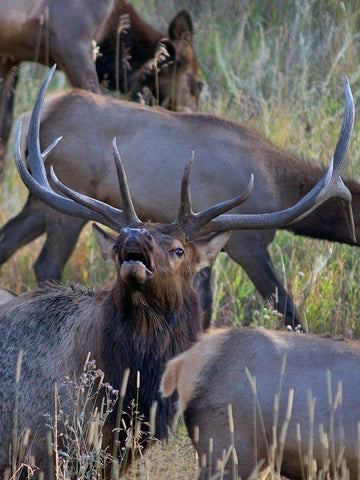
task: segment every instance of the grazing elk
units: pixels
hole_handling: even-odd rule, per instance
[[[131,5],[123,0],[52,0],[1,0],[0,8],[0,164],[4,153],[12,122],[13,92],[17,76],[16,68],[22,61],[35,61],[46,65],[56,63],[63,70],[72,86],[94,92],[100,92],[98,79],[105,81],[110,89],[118,88],[132,99],[138,99],[142,92],[143,86],[147,88],[159,103],[171,109],[196,108],[203,83],[199,76],[199,67],[195,59],[192,44],[192,21],[187,11],[180,11],[170,23],[168,36],[159,32],[141,18]],[[95,42],[99,43],[99,54],[95,62]],[[159,50],[162,44],[167,53],[162,55]]]
[[[114,157],[119,180],[122,210],[76,192],[60,182],[52,170],[52,179],[56,186],[65,196],[59,195],[50,187],[42,160],[56,144],[56,140],[42,155],[39,143],[40,113],[44,95],[54,69],[51,69],[42,87],[35,105],[29,127],[27,164],[31,174],[21,159],[19,128],[15,140],[15,159],[21,178],[34,195],[61,212],[88,220],[95,220],[117,231],[119,236],[114,237],[94,225],[94,232],[105,259],[113,262],[117,273],[117,278],[112,290],[82,291],[77,287],[44,284],[32,292],[23,294],[0,307],[0,429],[2,433],[0,452],[0,476],[8,464],[9,446],[14,435],[18,438],[27,428],[31,431],[29,454],[34,455],[41,469],[48,473],[46,435],[46,427],[39,413],[54,413],[54,386],[63,376],[81,373],[84,359],[89,351],[114,388],[120,387],[125,369],[130,368],[130,376],[123,408],[127,412],[132,399],[136,397],[136,371],[140,372],[141,380],[138,398],[138,410],[145,423],[142,441],[145,447],[148,435],[146,425],[153,402],[157,402],[155,437],[164,438],[175,411],[175,396],[165,400],[161,398],[159,390],[161,375],[167,360],[190,347],[195,341],[201,330],[201,316],[197,296],[191,283],[196,270],[212,262],[228,238],[230,229],[266,228],[277,227],[304,215],[333,195],[338,195],[349,204],[350,195],[338,174],[349,144],[353,121],[353,106],[351,92],[347,89],[344,121],[334,156],[325,175],[309,194],[294,206],[282,211],[265,214],[246,215],[226,214],[227,211],[246,200],[252,190],[252,179],[243,195],[196,213],[192,210],[189,188],[190,163],[185,169],[181,191],[181,204],[176,220],[172,224],[143,223],[138,218],[131,200],[123,168],[114,141]],[[104,446],[112,446],[112,434],[116,424],[115,410],[104,428]],[[14,378],[19,351],[22,356],[21,376],[16,386]],[[124,439],[120,436],[120,447],[124,446]],[[15,403],[18,409],[14,417]]]
[[[280,150],[253,131],[241,125],[214,116],[199,114],[173,113],[74,90],[48,99],[45,103],[42,118],[40,139],[43,149],[58,135],[63,135],[65,139],[49,156],[45,163],[47,172],[51,163],[60,179],[78,191],[116,206],[120,206],[120,197],[116,185],[114,167],[111,161],[111,140],[115,135],[119,139],[136,208],[140,216],[153,221],[168,222],[176,215],[176,185],[186,163],[194,150],[196,159],[192,175],[194,207],[199,210],[214,201],[218,203],[245,186],[250,174],[254,173],[256,180],[253,193],[246,206],[247,211],[253,213],[283,209],[296,202],[318,182],[324,170]],[[4,263],[19,248],[45,233],[46,241],[35,266],[37,280],[61,279],[64,267],[72,252],[86,220],[67,217],[52,210],[31,194],[23,210],[0,229],[0,264]],[[285,314],[286,323],[295,326],[301,323],[301,318],[291,298],[276,275],[267,249],[277,231],[273,229],[242,230],[233,232],[225,248],[230,257],[240,264],[263,297],[273,296],[278,291],[277,311]],[[357,245],[357,241],[349,235],[340,200],[330,199],[326,208],[318,209],[305,219],[283,227],[297,234]],[[350,180],[345,183],[352,193],[357,237],[360,238],[360,184]],[[204,306],[206,328],[211,323],[211,295]],[[201,278],[210,293],[209,275]],[[245,207],[238,206],[236,213],[245,212]],[[157,200],[160,192],[162,201]]]
[[[167,36],[161,33],[142,20],[133,7],[124,1],[119,1],[103,27],[102,38],[99,42],[99,54],[96,60],[96,69],[99,80],[109,89],[122,91],[132,100],[137,100],[146,93],[145,86],[150,93],[151,97],[147,103],[155,103],[171,110],[194,109],[198,108],[199,97],[204,83],[200,76],[201,72],[193,52],[193,28],[190,14],[185,10],[180,11],[170,23]],[[119,18],[128,17],[128,25],[119,31]],[[117,46],[119,61],[115,62]],[[119,35],[119,45],[117,45],[117,35]]]
[[[274,468],[288,479],[315,478],[329,478],[327,472],[343,474],[332,478],[359,479],[360,361],[360,342],[333,339],[317,335],[295,336],[288,333],[255,328],[224,330],[207,334],[189,350],[168,362],[161,383],[162,392],[166,397],[178,392],[180,409],[183,413],[188,432],[198,453],[200,465],[200,479],[218,478],[220,468],[224,479],[235,479],[259,478],[259,471],[272,464]]]

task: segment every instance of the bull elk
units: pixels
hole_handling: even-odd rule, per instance
[[[16,69],[21,61],[34,61],[47,65],[56,62],[66,75],[71,86],[100,93],[99,79],[111,89],[119,89],[133,99],[138,99],[144,87],[148,89],[157,102],[171,109],[196,108],[203,83],[199,75],[199,67],[194,56],[192,41],[193,32],[192,23],[189,13],[184,10],[178,13],[170,23],[168,35],[163,34],[144,21],[130,4],[123,0],[51,0],[1,0],[0,5],[0,139],[0,163],[4,154],[12,122],[13,92],[16,82]],[[95,42],[98,43],[99,53],[95,63]]]
[[[255,132],[241,125],[211,115],[174,113],[108,98],[81,91],[76,90],[51,97],[45,103],[42,118],[40,139],[43,149],[59,134],[67,140],[50,153],[45,165],[48,173],[51,163],[62,181],[76,190],[117,207],[121,206],[111,152],[111,139],[116,136],[119,140],[137,212],[143,218],[169,223],[176,215],[177,203],[177,181],[194,150],[196,160],[192,171],[193,202],[196,209],[201,210],[213,202],[222,202],[227,193],[232,194],[245,187],[250,174],[254,173],[256,180],[253,193],[246,205],[237,207],[235,213],[258,213],[283,209],[295,203],[318,182],[325,171],[278,149]],[[46,241],[35,265],[36,280],[61,279],[64,267],[75,246],[86,219],[66,217],[45,206],[37,197],[30,194],[25,207],[0,230],[0,265],[21,247],[45,233]],[[278,290],[277,310],[284,314],[286,324],[296,326],[301,323],[301,317],[288,293],[275,273],[268,248],[276,233],[276,228],[234,231],[224,249],[241,266],[264,298],[273,297]],[[297,234],[355,245],[359,242],[349,234],[340,200],[331,198],[325,208],[318,209],[303,220],[281,227]],[[357,238],[360,238],[360,184],[349,179],[346,184],[352,194]],[[204,295],[205,327],[209,326],[211,317],[211,296]],[[202,289],[211,293],[209,278],[202,275]]]
[[[348,149],[353,123],[353,100],[347,84],[346,89],[346,105],[343,125],[333,159],[325,175],[309,194],[294,206],[282,211],[265,214],[231,214],[225,213],[248,198],[252,188],[252,177],[244,194],[196,213],[193,212],[189,188],[190,163],[185,169],[182,183],[180,208],[175,221],[169,224],[141,222],[135,212],[118,152],[114,141],[114,158],[119,181],[122,210],[76,192],[60,182],[52,171],[52,180],[65,197],[52,190],[47,178],[42,158],[57,144],[56,140],[42,155],[39,143],[40,113],[44,97],[53,69],[47,76],[35,104],[29,128],[27,168],[23,162],[20,147],[20,128],[17,132],[14,151],[17,168],[22,179],[34,195],[61,212],[88,220],[94,220],[117,231],[118,235],[114,237],[94,224],[93,230],[105,259],[114,263],[117,277],[112,290],[85,291],[75,287],[45,284],[34,291],[21,295],[0,307],[0,428],[2,435],[0,450],[0,475],[9,464],[9,446],[14,435],[18,438],[25,429],[30,429],[29,454],[34,455],[39,467],[49,475],[47,458],[46,427],[39,412],[54,414],[54,385],[59,383],[62,376],[81,373],[84,359],[89,351],[114,388],[120,388],[125,369],[131,369],[123,407],[126,412],[133,398],[138,397],[138,411],[144,421],[142,443],[147,446],[149,414],[153,402],[157,402],[157,414],[155,424],[155,437],[164,438],[175,411],[175,395],[168,399],[162,399],[159,392],[160,378],[167,360],[190,347],[201,331],[201,316],[197,296],[192,286],[192,279],[197,269],[211,263],[228,238],[230,229],[275,228],[305,215],[332,195],[340,195],[349,205],[350,197],[339,176],[339,168]],[[104,428],[104,446],[113,451],[112,433],[117,424],[114,410]],[[15,375],[19,352],[22,354],[21,375],[15,386]],[[140,371],[141,381],[138,396],[136,390],[136,371]],[[17,405],[17,422],[14,426],[15,401]],[[124,440],[120,435],[120,448],[124,447]]]
[[[360,372],[360,343],[313,335],[295,336],[285,332],[270,331],[263,329],[249,328],[243,329],[213,331],[187,351],[168,362],[161,383],[162,392],[168,397],[178,391],[180,409],[183,413],[188,432],[198,453],[200,465],[200,479],[221,478],[225,480],[236,479],[260,478],[260,472],[269,466],[289,479],[312,478],[340,478],[358,479],[360,474],[359,464]]]

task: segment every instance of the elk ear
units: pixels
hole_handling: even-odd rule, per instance
[[[113,248],[116,240],[110,235],[93,222],[92,226],[95,239],[100,248],[102,255],[103,259],[108,263],[112,263],[114,259],[114,252]]]
[[[226,244],[232,232],[215,232],[217,233],[212,233],[208,236],[197,238],[193,242],[197,247],[200,254],[200,262],[197,268],[198,271],[202,269],[211,265],[215,260],[217,256]]]
[[[193,32],[192,20],[190,14],[186,10],[182,10],[174,17],[169,26],[168,33],[170,39],[174,41],[183,39],[186,40],[191,41]]]

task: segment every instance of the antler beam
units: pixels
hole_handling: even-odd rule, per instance
[[[208,210],[195,214],[191,211],[190,198],[187,200],[188,204],[187,209],[192,212],[183,227],[189,239],[214,231],[223,231],[245,229],[258,229],[279,228],[298,221],[308,215],[316,208],[332,197],[340,197],[344,203],[350,234],[356,243],[355,230],[351,205],[351,194],[339,175],[339,171],[343,163],[348,150],[354,123],[355,106],[348,80],[345,76],[345,108],[343,122],[339,137],[333,157],[325,174],[315,187],[296,204],[289,208],[276,212],[256,214],[223,214],[211,219],[208,223],[201,222],[199,218],[206,218]],[[217,206],[213,206],[211,210],[216,210]],[[235,204],[228,209],[233,208]]]

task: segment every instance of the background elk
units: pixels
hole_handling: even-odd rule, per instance
[[[78,191],[115,206],[120,205],[110,147],[111,139],[116,136],[119,140],[136,208],[142,218],[168,223],[175,216],[177,202],[176,185],[186,162],[195,151],[195,159],[192,178],[194,207],[200,211],[213,201],[221,202],[228,193],[233,194],[240,188],[245,188],[250,174],[254,173],[256,179],[253,194],[245,206],[239,206],[236,211],[258,213],[286,208],[297,201],[314,186],[325,170],[313,166],[277,148],[253,131],[241,125],[214,116],[199,114],[173,113],[74,90],[51,98],[45,103],[41,127],[40,141],[43,149],[59,134],[66,139],[50,154],[45,164],[47,171],[52,164],[60,179]],[[69,218],[48,208],[31,193],[23,209],[0,230],[0,264],[4,263],[19,248],[46,232],[45,244],[35,264],[36,277],[40,281],[61,278],[65,264],[72,252],[86,219]],[[277,277],[267,248],[275,236],[276,229],[234,231],[225,247],[231,258],[240,264],[263,297],[274,297],[274,291],[278,291],[277,311],[285,314],[287,324],[296,326],[302,322],[290,296]],[[331,199],[325,208],[318,209],[303,220],[283,227],[297,234],[357,245],[357,241],[349,235],[341,203],[338,199]],[[357,237],[360,237],[360,184],[349,179],[346,183],[352,194]],[[209,275],[205,275],[200,286],[204,292],[205,327],[209,326],[211,315],[211,295],[205,295],[210,289]],[[160,191],[162,200],[157,200]]]
[[[16,81],[16,68],[22,61],[34,61],[47,65],[56,62],[72,86],[94,92],[100,92],[97,72],[101,81],[105,81],[108,88],[128,93],[130,99],[138,99],[143,87],[147,87],[156,101],[171,109],[196,108],[203,82],[199,77],[199,68],[194,56],[192,44],[192,24],[190,16],[187,11],[180,11],[170,23],[168,36],[159,32],[141,18],[131,5],[122,0],[85,1],[81,0],[3,0],[0,4],[0,142],[0,164],[3,157],[12,122],[13,91]],[[95,40],[100,45],[95,67]],[[168,53],[159,53],[161,43]]]
[[[169,362],[162,379],[161,387],[165,396],[173,395],[176,389],[179,395],[179,407],[183,413],[188,432],[197,451],[201,469],[200,479],[214,478],[218,469],[225,472],[223,479],[242,478],[259,478],[259,471],[270,465],[287,478],[291,479],[308,478],[319,478],[322,472],[337,471],[339,475],[333,478],[359,479],[359,425],[360,343],[312,335],[296,336],[287,333],[254,328],[249,329],[223,330],[204,335],[203,339],[190,349]],[[209,453],[210,438],[214,449]],[[233,413],[228,413],[230,404]]]
[[[105,259],[114,262],[117,278],[112,289],[84,292],[78,288],[47,284],[2,305],[0,309],[0,397],[1,440],[0,459],[0,475],[9,464],[8,455],[12,437],[20,438],[25,429],[30,429],[29,454],[34,454],[39,467],[49,475],[45,426],[39,412],[53,414],[54,384],[59,382],[62,376],[80,373],[89,350],[113,388],[120,388],[124,370],[130,367],[130,376],[123,408],[127,412],[131,399],[136,398],[136,372],[140,371],[141,381],[137,408],[145,423],[149,421],[149,408],[157,400],[156,437],[163,438],[174,414],[174,398],[162,400],[159,393],[160,378],[166,361],[192,345],[201,330],[200,311],[196,294],[192,287],[191,282],[196,270],[212,261],[228,238],[230,229],[267,228],[279,226],[305,215],[333,195],[339,196],[350,205],[349,193],[338,174],[348,149],[353,123],[353,108],[351,92],[346,89],[346,106],[343,125],[334,156],[325,175],[309,194],[294,206],[282,211],[257,215],[233,215],[225,213],[248,198],[252,188],[252,178],[243,195],[216,205],[196,214],[192,210],[189,188],[190,163],[185,169],[181,191],[181,205],[175,222],[168,224],[143,223],[138,218],[131,200],[120,158],[114,142],[114,156],[119,182],[123,211],[78,193],[62,184],[52,172],[52,179],[58,188],[66,197],[59,195],[49,185],[42,160],[56,144],[56,140],[42,155],[39,144],[40,112],[46,89],[51,78],[52,68],[42,87],[34,108],[29,130],[27,162],[31,175],[21,159],[19,129],[15,140],[15,156],[17,167],[22,179],[35,195],[57,210],[88,220],[95,220],[117,231],[116,238],[94,225],[94,232]],[[116,412],[113,411],[104,431],[104,444],[111,446],[113,429],[116,425]],[[17,385],[14,379],[20,351],[22,355],[21,374]],[[142,443],[146,445],[148,432],[145,425]],[[124,446],[124,439],[120,436],[120,447]],[[15,402],[18,410],[14,418]]]

